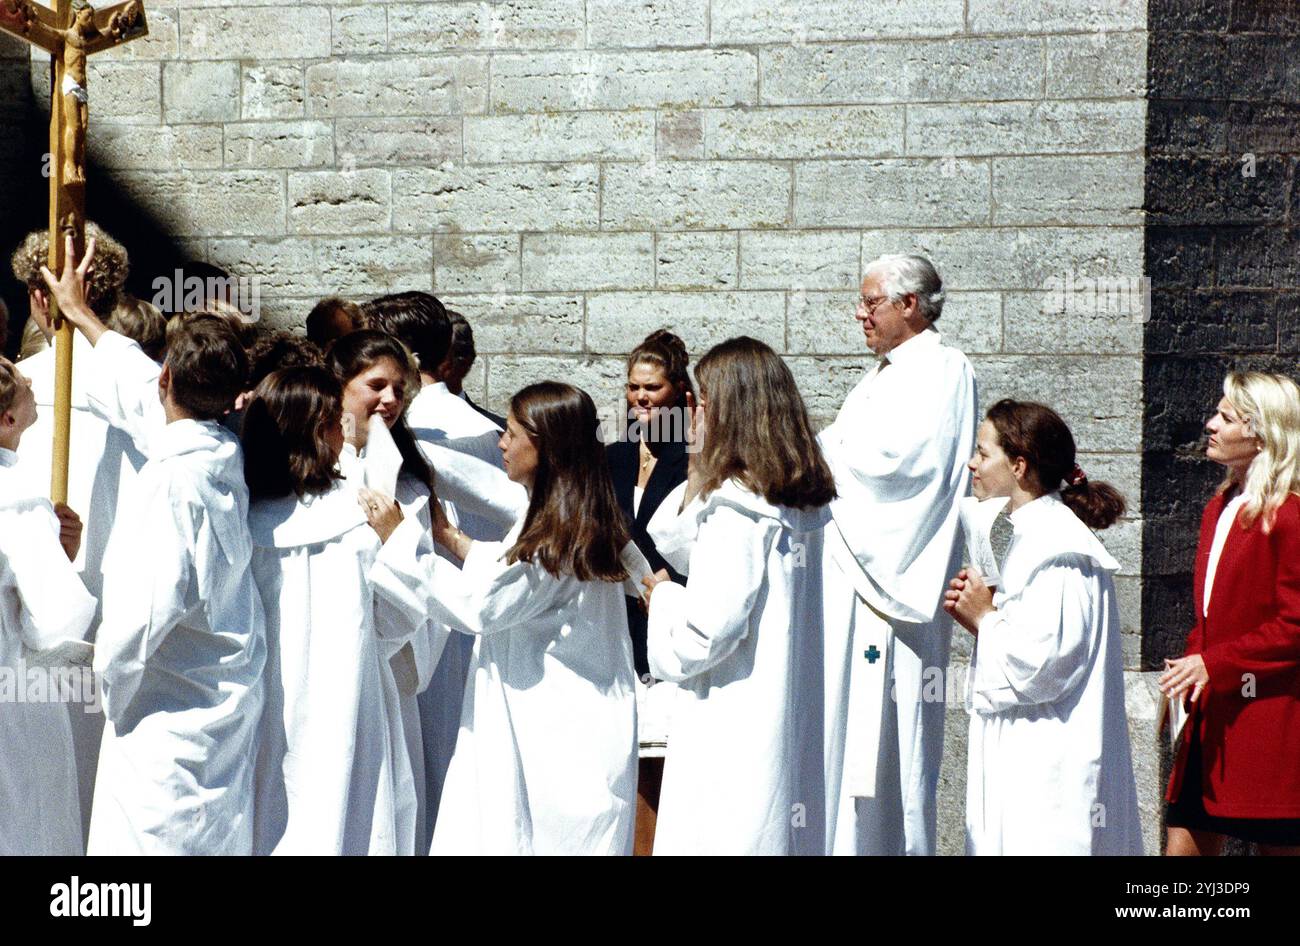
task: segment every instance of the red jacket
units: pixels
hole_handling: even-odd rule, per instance
[[[1208,615],[1203,615],[1204,590],[1210,552],[1225,497],[1219,493],[1208,504],[1203,515],[1195,567],[1194,596],[1196,622],[1187,642],[1186,655],[1202,654],[1210,684],[1196,704],[1174,767],[1167,798],[1177,798],[1193,725],[1198,726],[1202,743],[1202,793],[1206,811],[1213,816],[1236,818],[1300,818],[1300,497],[1291,495],[1279,509],[1272,530],[1265,535],[1258,520],[1248,529],[1239,520],[1232,525],[1220,556]]]

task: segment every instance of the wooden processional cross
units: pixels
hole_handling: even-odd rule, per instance
[[[0,29],[47,51],[51,55],[50,190],[48,267],[56,274],[62,273],[66,235],[72,234],[76,259],[85,252],[86,139],[88,119],[87,56],[146,35],[147,27],[142,2],[131,0],[98,11],[85,0],[55,0],[54,10],[27,0],[0,0]],[[73,331],[69,322],[59,316],[56,303],[51,296],[49,315],[55,329],[56,365],[54,441],[50,498],[56,502],[66,502],[69,453]]]

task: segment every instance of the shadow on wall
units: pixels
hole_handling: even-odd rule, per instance
[[[49,114],[36,103],[30,84],[29,58],[21,43],[0,35],[0,264],[0,293],[10,311],[9,336],[4,353],[11,358],[17,350],[28,309],[26,289],[12,277],[9,256],[28,231],[48,226],[48,188]],[[154,277],[171,274],[187,260],[161,222],[140,206],[124,198],[111,173],[95,162],[95,124],[92,98],[88,166],[87,215],[128,248],[132,265],[126,289],[144,299],[152,299]]]
[[[1143,522],[1143,668],[1157,670],[1165,657],[1181,655],[1192,620],[1192,568],[1201,512],[1223,472],[1204,458],[1203,424],[1220,397],[1223,376],[1232,369],[1252,369],[1297,375],[1300,337],[1300,92],[1295,65],[1300,48],[1300,17],[1291,3],[1206,4],[1197,0],[1160,0],[1149,7],[1145,260],[1153,307],[1144,337]]]

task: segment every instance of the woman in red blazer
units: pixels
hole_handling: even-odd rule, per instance
[[[1215,415],[1208,422],[1208,458],[1226,467],[1226,479],[1203,513],[1195,570],[1194,597],[1196,620],[1183,658],[1167,662],[1159,684],[1171,700],[1189,699],[1191,715],[1185,725],[1167,795],[1167,855],[1216,855],[1228,835],[1259,844],[1263,853],[1300,855],[1300,389],[1287,377],[1250,372],[1229,374]]]

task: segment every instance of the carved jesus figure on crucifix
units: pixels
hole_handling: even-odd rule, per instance
[[[61,90],[64,100],[63,148],[64,154],[63,180],[68,183],[84,183],[84,151],[88,122],[87,65],[87,52],[90,42],[100,35],[94,23],[94,10],[86,0],[73,0],[72,7],[74,18],[72,25],[65,30],[54,30],[63,40],[64,77]]]
[[[66,29],[57,27],[49,10],[23,0],[3,0],[0,10],[0,26],[29,40],[47,51],[63,63],[63,77],[59,93],[63,98],[62,126],[60,130],[61,169],[64,184],[80,184],[85,182],[85,144],[88,121],[87,63],[90,54],[144,34],[143,11],[140,0],[131,0],[99,15],[87,0],[72,0],[70,7],[72,18]]]

